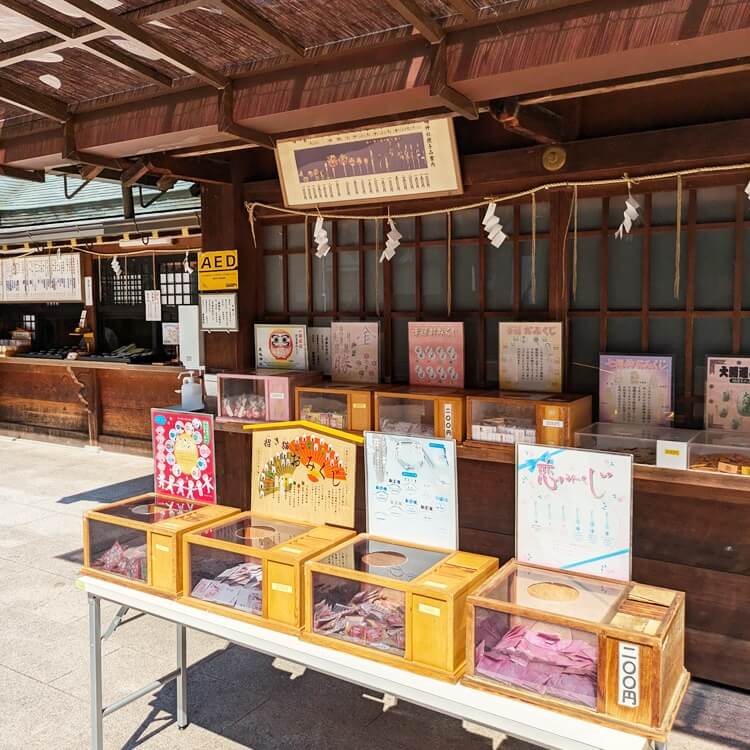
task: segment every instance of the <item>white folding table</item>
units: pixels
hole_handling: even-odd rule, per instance
[[[84,575],[78,579],[78,586],[88,594],[89,616],[91,693],[91,750],[103,750],[103,718],[174,679],[177,684],[177,725],[183,729],[188,723],[187,696],[186,629],[192,628],[259,652],[270,655],[389,696],[526,741],[548,750],[645,750],[651,746],[646,738],[568,716],[531,704],[457,684],[452,684],[304,641],[299,638],[198,609],[178,602]],[[102,599],[176,624],[177,669],[110,705],[104,707],[102,699],[102,650],[101,603]],[[656,750],[666,750],[666,743],[655,743]],[[107,631],[112,631],[117,624],[117,618]]]

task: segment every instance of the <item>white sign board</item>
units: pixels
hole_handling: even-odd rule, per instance
[[[200,294],[201,327],[205,331],[238,331],[237,292]]]
[[[518,444],[516,450],[516,556],[519,561],[628,581],[631,577],[632,537],[632,455],[534,445]]]
[[[309,359],[309,363],[310,369],[319,371],[326,375],[331,375],[331,327],[308,327],[307,332],[308,337]]]
[[[656,440],[656,465],[661,468],[687,470],[688,466],[688,442],[665,440]]]
[[[455,441],[371,432],[365,432],[365,447],[367,523],[368,533],[410,544],[424,545],[448,549],[458,549],[457,466]]]
[[[173,322],[162,322],[162,343],[166,346],[179,346],[179,323]]]
[[[144,290],[145,312],[145,320],[149,322],[157,322],[161,321],[162,315],[162,311],[161,294],[160,290]]]
[[[58,255],[35,255],[2,259],[1,266],[2,283],[0,301],[5,302],[81,302],[83,298],[80,257],[80,253],[66,253]]]

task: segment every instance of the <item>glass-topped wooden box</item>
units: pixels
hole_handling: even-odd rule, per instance
[[[713,429],[700,432],[688,447],[688,465],[690,469],[731,475],[750,476],[750,434],[730,430]]]
[[[499,560],[487,556],[414,545],[362,534],[309,561],[305,567],[306,623],[303,638],[332,647],[451,681],[457,679],[463,669],[465,660],[464,605],[468,592],[497,569]]]
[[[296,387],[321,382],[322,374],[316,371],[294,372],[270,369],[241,373],[220,373],[217,377],[217,396],[218,414],[217,419],[226,421],[249,422],[265,422],[286,421],[293,419],[294,403],[294,392]]]
[[[168,596],[178,596],[182,589],[182,535],[192,530],[237,514],[238,509],[192,501],[179,501],[149,493],[98,507],[86,513],[83,523],[83,539],[84,564],[81,572]]]
[[[459,442],[463,441],[464,396],[462,391],[448,389],[413,387],[406,386],[376,391],[374,395],[374,429],[381,432],[429,437],[451,438]]]
[[[338,429],[362,432],[372,430],[373,408],[373,390],[377,386],[332,384],[321,383],[316,385],[296,387],[296,399],[295,418]]]
[[[575,715],[591,718],[662,741],[668,735],[690,678],[684,667],[685,594],[657,587],[523,564],[511,560],[468,597],[468,659],[464,682]]]

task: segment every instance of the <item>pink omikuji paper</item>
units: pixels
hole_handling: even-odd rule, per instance
[[[408,322],[409,371],[409,382],[413,385],[425,385],[458,388],[464,388],[464,337],[463,322]]]

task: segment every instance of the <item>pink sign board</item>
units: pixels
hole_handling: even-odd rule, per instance
[[[208,414],[160,409],[152,409],[151,414],[155,491],[158,495],[178,500],[192,500],[216,504],[216,472],[213,416]]]
[[[707,374],[705,396],[705,429],[724,429],[750,433],[750,357],[729,356],[731,357],[707,357]]]
[[[599,376],[599,421],[607,422],[670,426],[673,421],[672,357],[640,354],[634,355],[601,354]]]
[[[334,382],[373,384],[379,382],[379,322],[333,322],[331,326],[331,377]]]
[[[462,322],[408,322],[409,373],[409,382],[413,385],[427,385],[460,388],[464,388],[464,331]]]

